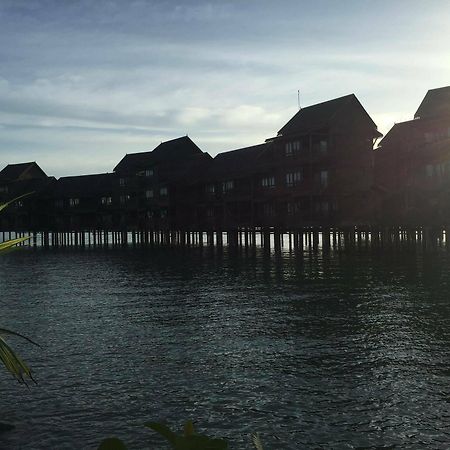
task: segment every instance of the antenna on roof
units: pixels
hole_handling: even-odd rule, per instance
[[[300,110],[301,109],[300,102],[300,92],[298,89],[298,109]]]

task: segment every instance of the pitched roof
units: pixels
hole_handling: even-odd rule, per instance
[[[54,177],[45,177],[40,178],[28,178],[20,180],[16,180],[8,184],[8,191],[11,198],[14,198],[27,193],[34,193],[29,199],[34,199],[37,192],[41,193],[45,191],[51,187],[56,180]]]
[[[389,144],[403,140],[406,138],[412,138],[416,133],[417,129],[418,121],[414,120],[396,123],[393,126],[379,143],[379,147],[385,146]]]
[[[266,143],[221,153],[216,156],[211,164],[211,168],[205,176],[206,178],[213,179],[231,179],[246,175],[253,172],[258,164],[260,156],[263,154],[270,144]]]
[[[58,179],[54,188],[54,197],[67,197],[74,196],[79,197],[102,194],[103,193],[110,193],[116,183],[117,175],[112,173],[105,173],[101,174],[97,174],[77,176],[62,177]]]
[[[182,160],[193,155],[199,154],[203,153],[199,147],[187,136],[183,136],[172,140],[163,142],[156,147],[153,151],[143,152],[128,154],[119,162],[113,170],[115,171],[125,171],[134,172],[154,165],[166,161]]]
[[[426,140],[426,134],[438,130],[444,129],[447,134],[448,119],[441,120],[443,119],[440,117],[425,117],[397,123],[392,127],[378,145],[382,147],[393,144],[397,145],[405,142],[412,143],[416,145],[423,143],[430,144]]]
[[[344,108],[352,104],[357,105],[365,114],[370,121],[372,126],[376,129],[376,125],[370,117],[354,94],[350,94],[345,96],[303,108],[299,111],[279,130],[278,135],[286,135],[308,133],[325,129],[331,125],[334,119],[338,117],[340,112],[343,112]]]
[[[47,176],[43,170],[39,166],[36,162],[25,162],[27,163],[9,164],[0,172],[0,179],[7,181],[12,181],[17,180],[21,178],[43,178]],[[33,176],[32,169],[36,169],[40,176]]]
[[[207,152],[197,155],[183,162],[184,163],[162,174],[162,181],[172,183],[186,183],[190,185],[195,184],[203,177],[203,174],[208,172],[212,164],[213,159]]]
[[[201,154],[202,152],[200,148],[187,136],[182,137],[163,142],[154,149],[153,152],[156,158],[160,160],[165,159],[181,158],[188,155],[197,154]]]
[[[450,115],[450,86],[443,87],[429,90],[422,101],[414,116],[416,118],[436,117],[437,116]]]

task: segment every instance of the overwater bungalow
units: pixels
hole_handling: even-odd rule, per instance
[[[375,152],[375,173],[376,183],[382,193],[378,213],[379,221],[393,225],[413,227],[422,226],[450,226],[450,86],[429,90],[411,120],[395,124],[382,140]]]

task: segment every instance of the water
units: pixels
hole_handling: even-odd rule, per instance
[[[449,298],[450,256],[442,250],[427,255],[417,250],[382,253],[369,250],[298,255],[289,252],[268,255],[261,251],[202,249],[20,249],[0,256],[1,325],[29,335],[43,346],[42,350],[16,340],[10,341],[32,367],[39,384],[28,388],[16,384],[4,370],[0,371],[2,390],[0,401],[1,420],[16,423],[16,430],[0,435],[0,449],[95,449],[103,437],[117,436],[125,440],[131,449],[168,449],[155,433],[142,427],[145,421],[161,421],[179,429],[185,420],[192,417],[199,431],[229,439],[231,449],[251,449],[250,433],[259,432],[266,449],[344,449],[351,448],[442,449],[450,447],[450,302]]]

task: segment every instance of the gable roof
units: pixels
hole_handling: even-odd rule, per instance
[[[76,176],[62,177],[58,179],[54,187],[54,191],[53,196],[58,197],[68,197],[72,196],[77,197],[89,196],[97,194],[110,193],[115,185],[116,185],[117,175],[112,173],[103,173],[101,174],[97,174]]]
[[[22,179],[43,178],[47,177],[46,173],[42,170],[36,162],[25,162],[27,163],[8,164],[4,169],[0,171],[0,179],[7,181],[12,181]],[[32,172],[33,169],[36,173],[34,176]]]
[[[126,172],[135,172],[159,163],[167,161],[173,162],[177,160],[182,160],[191,156],[203,153],[199,147],[187,136],[183,136],[175,139],[163,142],[156,147],[153,151],[143,152],[128,154],[119,162],[113,170],[116,172],[128,171]]]
[[[231,179],[246,175],[254,171],[259,162],[258,160],[270,144],[265,143],[262,144],[221,153],[217,155],[213,160],[211,167],[206,176],[209,179]]]
[[[347,106],[353,104],[360,108],[367,117],[376,131],[376,125],[354,94],[350,94],[345,96],[306,107],[301,109],[279,130],[278,135],[285,135],[308,133],[321,130],[330,126],[331,124]]]
[[[440,117],[427,117],[423,118],[418,118],[407,121],[397,123],[389,130],[385,136],[379,143],[379,147],[385,147],[389,145],[401,145],[404,143],[414,143],[416,146],[423,143],[430,144],[426,139],[427,133],[433,133],[434,130],[441,130],[443,127],[447,132],[448,123],[448,119],[441,120],[443,119]]]
[[[27,178],[19,180],[8,183],[8,193],[11,199],[27,193],[34,193],[30,197],[29,201],[32,202],[37,198],[36,195],[50,190],[56,181],[54,177],[45,177],[40,178]]]
[[[388,131],[384,137],[379,143],[379,147],[382,147],[392,143],[398,142],[403,140],[406,138],[412,138],[416,134],[417,126],[418,121],[414,120],[396,123],[395,123],[392,128]]]
[[[444,115],[450,115],[450,86],[443,87],[429,90],[422,101],[413,118],[419,118],[434,117]]]

